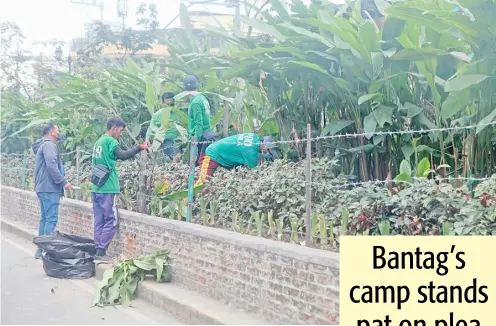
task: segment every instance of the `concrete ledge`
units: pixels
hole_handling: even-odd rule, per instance
[[[152,281],[145,281],[140,284],[136,293],[137,297],[153,305],[170,313],[175,317],[187,324],[194,325],[267,325],[268,323],[247,313],[239,311],[215,300],[204,296],[195,292],[180,287],[173,283],[155,283]],[[9,232],[31,241],[37,234],[34,228],[19,222],[12,221],[2,216],[1,221],[2,232]],[[96,270],[96,278],[101,279],[103,274],[106,269],[106,265],[98,264]]]
[[[109,249],[110,255],[132,257],[150,254],[161,248],[170,248],[173,260],[173,284],[193,292],[193,297],[204,296],[206,302],[218,302],[227,307],[241,311],[274,324],[315,324],[326,325],[339,324],[339,255],[336,253],[263,238],[166,218],[160,218],[120,209],[120,225]],[[39,222],[40,207],[38,198],[34,192],[5,187],[0,185],[1,205],[2,214],[7,220],[24,225],[36,232]],[[92,238],[94,228],[94,219],[91,204],[65,198],[61,203],[58,229],[63,232]],[[156,300],[151,296],[150,301]]]
[[[335,252],[316,249],[267,239],[211,227],[207,227],[192,223],[186,223],[171,219],[167,219],[126,210],[120,209],[119,211],[121,219],[149,225],[161,227],[167,230],[176,231],[215,240],[222,238],[224,242],[243,247],[296,259],[300,261],[305,261],[310,263],[314,263],[332,268],[339,269],[339,254]],[[71,206],[79,208],[83,207],[90,211],[92,210],[92,204],[67,198],[65,198],[63,204],[67,207]],[[33,196],[33,192],[15,188],[0,186],[3,191],[15,192],[29,196]]]

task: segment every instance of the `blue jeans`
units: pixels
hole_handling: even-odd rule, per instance
[[[53,193],[55,192],[38,192],[37,195],[40,201],[41,215],[38,236],[50,234],[54,231],[58,221],[58,212],[60,201],[61,192]]]

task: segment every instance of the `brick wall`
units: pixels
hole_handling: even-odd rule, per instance
[[[110,248],[111,254],[139,255],[149,253],[160,248],[170,248],[173,259],[174,271],[173,282],[248,312],[257,314],[269,322],[276,324],[339,324],[339,256],[335,253],[288,244],[199,225],[145,215],[127,211],[120,211],[121,218],[119,230]],[[8,187],[1,186],[1,211],[2,217],[27,223],[35,227],[38,225],[39,213],[38,201],[35,193]],[[84,236],[93,236],[91,204],[64,198],[60,207],[58,227],[60,231]]]

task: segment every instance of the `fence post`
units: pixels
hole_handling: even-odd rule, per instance
[[[306,202],[305,200],[306,206],[306,210],[305,223],[306,227],[305,242],[306,246],[310,247],[313,246],[311,218],[311,172],[312,174],[311,167],[311,125],[307,123],[307,132],[306,155]]]
[[[192,218],[193,203],[194,191],[194,183],[195,167],[195,163],[198,152],[198,145],[196,142],[196,136],[192,136],[190,144],[190,167],[188,183],[188,190],[187,211],[186,222],[191,222]]]
[[[147,152],[143,150],[140,154],[139,169],[139,178],[138,201],[138,209],[140,213],[147,213],[146,208],[146,182],[147,160]]]
[[[224,106],[223,125],[223,137],[228,137],[229,135],[229,105],[228,101],[224,101]]]
[[[76,148],[76,185],[78,188],[75,192],[75,196],[76,200],[80,200],[81,198],[80,179],[80,169],[81,153],[80,148],[78,145]]]
[[[23,153],[23,166],[22,181],[22,185],[23,189],[26,189],[27,171],[27,159],[28,157],[26,153]]]

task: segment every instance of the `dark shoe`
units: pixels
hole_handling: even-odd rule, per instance
[[[95,257],[104,256],[106,254],[106,250],[104,249],[98,249],[97,247]]]
[[[42,250],[40,249],[38,249],[35,254],[34,257],[36,259],[40,259],[42,255]]]
[[[112,257],[111,257],[106,254],[106,250],[102,249],[97,249],[97,251],[95,257],[95,261],[98,262],[108,262],[112,261]]]

